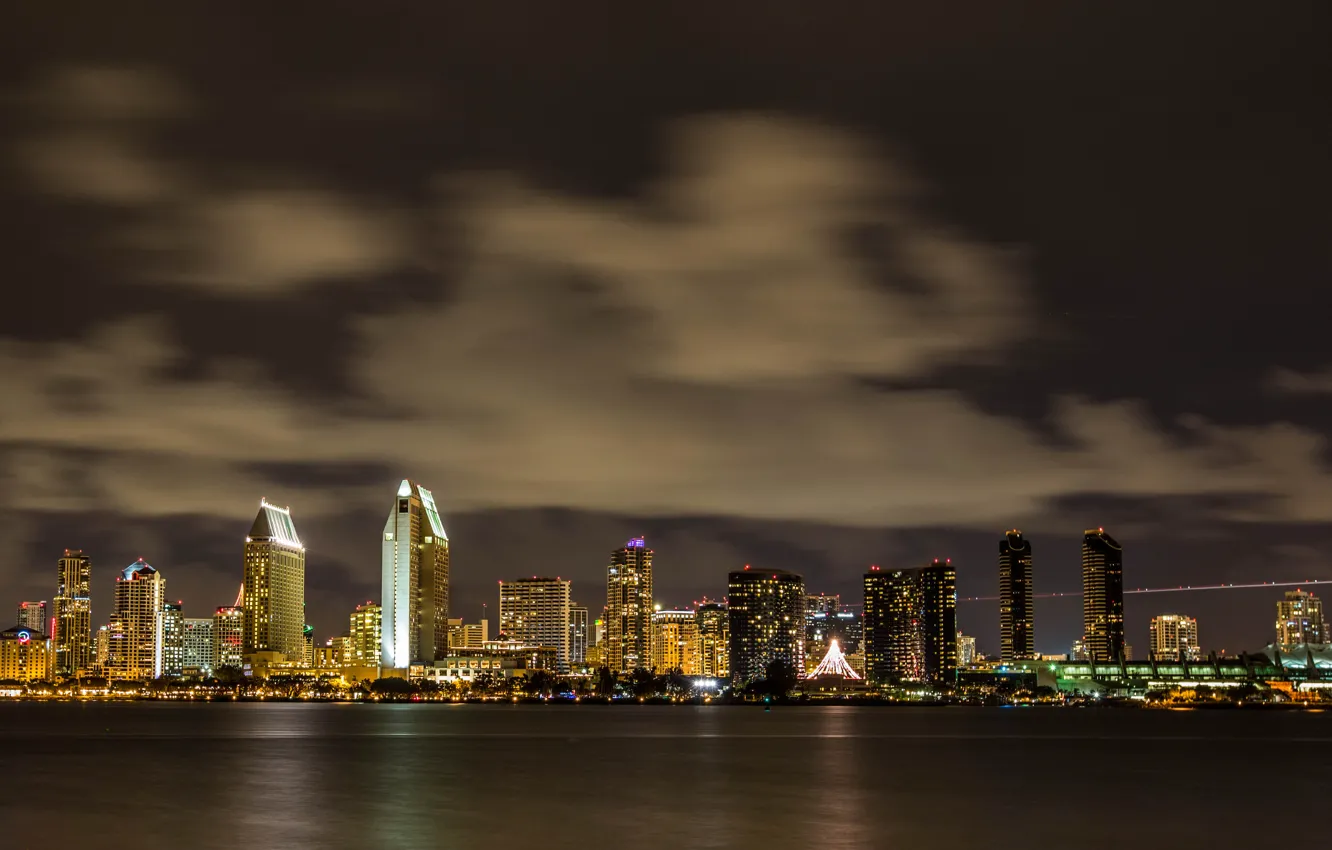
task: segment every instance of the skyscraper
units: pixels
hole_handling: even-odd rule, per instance
[[[1001,633],[1000,652],[1001,661],[1007,663],[1018,660],[1036,659],[1034,639],[1034,604],[1032,578],[1032,545],[1018,530],[1014,529],[1007,532],[999,544],[1000,604]]]
[[[1184,661],[1199,660],[1202,656],[1199,642],[1197,620],[1189,616],[1178,614],[1163,614],[1152,618],[1149,625],[1150,641],[1150,660]]]
[[[24,601],[19,603],[16,622],[20,627],[43,636],[47,636],[50,629],[47,614],[47,603],[43,601]]]
[[[730,674],[729,661],[729,618],[727,606],[722,603],[705,601],[696,606],[696,619],[699,637],[699,675],[714,678],[728,678]]]
[[[938,684],[949,684],[955,681],[957,667],[956,572],[949,559],[934,559],[932,563],[919,570],[922,610],[921,625],[923,636],[925,676],[928,681]]]
[[[245,541],[244,562],[243,657],[259,653],[273,653],[290,662],[301,662],[304,652],[305,549],[295,530],[289,508],[278,507],[261,500],[260,508]]]
[[[563,674],[569,671],[569,646],[571,581],[558,578],[533,577],[499,582],[499,630],[507,639],[528,646],[542,646],[555,648],[557,670]]]
[[[1277,602],[1276,643],[1279,648],[1288,648],[1300,644],[1321,644],[1329,642],[1329,634],[1323,611],[1322,601],[1311,592],[1298,589],[1284,593],[1284,599]]]
[[[569,633],[569,659],[571,667],[576,669],[583,667],[586,663],[586,653],[588,645],[590,624],[588,607],[571,604],[570,610]]]
[[[217,607],[212,619],[213,623],[212,633],[213,647],[213,671],[223,667],[242,669],[243,662],[244,608],[239,605]]]
[[[379,667],[382,655],[382,607],[368,602],[358,606],[350,616],[348,643],[349,665],[360,667]]]
[[[976,661],[976,637],[963,635],[959,630],[957,637],[957,643],[958,663],[959,667],[965,667],[970,665]]]
[[[607,571],[607,595],[602,663],[613,671],[626,672],[639,668],[651,669],[652,664],[653,573],[652,568],[653,550],[646,547],[644,537],[629,539],[624,547],[613,552]]]
[[[53,626],[52,641],[55,648],[57,673],[72,676],[92,668],[93,659],[90,587],[91,560],[80,550],[66,550],[58,563],[58,580],[57,593],[53,600]]]
[[[874,566],[864,576],[864,634],[867,677],[872,684],[879,685],[916,681],[950,684],[956,676],[958,649],[956,610],[955,569],[947,559],[937,559],[923,568],[903,570],[882,570]]]
[[[184,632],[185,625],[180,602],[165,602],[163,606],[162,623],[162,639],[163,643],[161,676],[178,677],[182,675],[185,661]]]
[[[123,569],[116,579],[114,610],[108,624],[108,655],[104,674],[110,678],[129,679],[153,679],[162,675],[164,646],[163,623],[165,580],[157,570],[141,559]]]
[[[696,611],[689,609],[654,611],[653,617],[655,634],[653,638],[654,654],[653,666],[660,673],[678,669],[686,676],[698,675],[699,644]]]
[[[1110,662],[1120,660],[1124,653],[1124,614],[1122,568],[1122,546],[1101,528],[1085,530],[1082,552],[1084,631],[1084,642],[1088,660],[1095,662]]]
[[[766,677],[768,664],[779,660],[790,664],[796,676],[804,674],[804,655],[806,597],[803,576],[788,571],[771,569],[753,569],[747,565],[743,570],[731,572],[728,577],[729,664],[732,681],[740,685]]]
[[[449,542],[432,493],[411,481],[403,479],[383,530],[381,569],[382,592],[381,596],[382,618],[381,665],[395,669],[407,669],[413,662],[430,663],[448,654],[449,564]]]
[[[185,618],[183,622],[183,655],[182,670],[184,674],[210,676],[214,666],[213,618]]]

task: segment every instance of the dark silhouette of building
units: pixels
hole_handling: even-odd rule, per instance
[[[1000,657],[1003,662],[1035,659],[1033,586],[1032,581],[1032,547],[1030,541],[1024,539],[1020,531],[1015,529],[1007,532],[999,544],[1000,606],[1001,632]]]
[[[1125,652],[1122,565],[1122,546],[1102,528],[1085,530],[1082,551],[1084,629],[1084,645],[1088,660],[1095,662],[1111,662],[1120,660]]]
[[[867,676],[871,684],[880,685],[911,681],[951,683],[955,677],[957,664],[955,570],[947,560],[936,560],[926,567],[907,570],[883,570],[874,566],[864,577],[864,610],[862,622]]]
[[[732,680],[739,685],[765,677],[768,664],[778,659],[790,663],[794,675],[803,675],[804,668],[806,596],[803,576],[788,571],[747,567],[742,570],[731,572],[728,578],[729,663]]]

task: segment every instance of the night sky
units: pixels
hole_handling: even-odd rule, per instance
[[[434,489],[453,543],[454,615],[496,614],[496,579],[540,573],[573,577],[576,600],[600,609],[608,552],[639,533],[656,549],[656,595],[669,606],[724,593],[726,571],[747,563],[802,571],[809,586],[857,601],[864,568],[952,557],[963,595],[997,593],[997,540],[1016,525],[1034,541],[1037,592],[1078,589],[1081,529],[1103,525],[1124,544],[1127,587],[1332,577],[1332,472],[1325,433],[1331,421],[1332,140],[1326,12],[1320,3],[1246,4],[921,4],[872,12],[741,2],[623,12],[621,4],[227,4],[224,14],[160,3],[17,3],[0,18],[0,281],[0,605],[53,597],[60,550],[81,547],[94,557],[94,621],[108,615],[114,571],[140,556],[157,566],[190,617],[231,602],[241,581],[241,545],[261,496],[290,507],[308,549],[308,616],[321,638],[343,631],[355,603],[378,598],[380,531],[402,476]],[[1276,590],[1128,597],[1128,643],[1145,648],[1149,616],[1173,610],[1198,616],[1204,649],[1255,649],[1271,640]],[[1037,607],[1037,650],[1062,653],[1082,630],[1076,598]],[[964,603],[960,624],[997,652],[998,605]]]

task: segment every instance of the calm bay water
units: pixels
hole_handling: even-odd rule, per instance
[[[825,708],[448,706],[294,704],[0,703],[0,756],[9,784],[0,798],[0,846],[8,848],[489,848],[946,848],[1011,847],[1088,848],[1269,847],[1285,813],[1319,814],[1332,791],[1332,714],[1086,710]]]

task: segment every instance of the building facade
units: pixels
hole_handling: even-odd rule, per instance
[[[655,634],[653,638],[654,656],[653,666],[660,674],[677,669],[687,676],[699,675],[699,634],[695,610],[655,610],[653,617]]]
[[[958,667],[965,667],[977,662],[976,645],[976,637],[963,635],[959,630],[957,638]]]
[[[155,679],[163,674],[164,650],[164,632],[165,580],[155,568],[140,559],[122,570],[116,579],[114,608],[108,626],[108,653],[103,672],[108,678],[127,679]]]
[[[207,677],[211,675],[214,667],[214,645],[213,630],[214,620],[210,618],[184,618],[182,648],[183,652],[182,671],[184,675]]]
[[[66,550],[58,562],[58,578],[57,593],[53,600],[51,640],[55,648],[57,672],[62,675],[71,676],[90,671],[94,663],[93,653],[90,585],[91,559],[80,550]]]
[[[1082,553],[1084,632],[1083,641],[1087,659],[1094,662],[1109,662],[1122,660],[1125,648],[1122,561],[1122,546],[1102,528],[1085,530]]]
[[[730,677],[729,652],[729,613],[726,605],[718,602],[710,602],[706,600],[697,605],[695,612],[698,634],[699,647],[698,654],[698,674],[710,678],[725,679]]]
[[[243,645],[244,627],[244,609],[240,606],[222,606],[217,608],[212,619],[213,661],[213,671],[223,667],[242,669],[244,661]]]
[[[788,663],[797,676],[803,675],[805,664],[805,628],[806,596],[803,576],[788,571],[751,569],[748,565],[743,570],[731,572],[728,577],[728,615],[730,676],[733,682],[742,685],[765,677],[769,663],[780,661]]]
[[[42,636],[48,635],[50,627],[48,619],[48,606],[46,601],[24,601],[19,603],[16,621],[17,625],[24,629]]]
[[[43,632],[18,625],[0,632],[0,680],[14,680],[22,682],[48,681],[55,677],[55,660],[53,643]]]
[[[1023,537],[1019,530],[1014,529],[1007,532],[999,544],[1000,604],[1000,658],[1005,664],[1017,660],[1030,660],[1036,657],[1034,637],[1034,593],[1032,580],[1033,556],[1031,543]]]
[[[586,666],[590,626],[590,613],[587,607],[571,604],[570,610],[569,633],[569,662],[572,669],[580,669]]]
[[[162,638],[163,642],[161,675],[172,677],[179,677],[183,674],[185,658],[184,645],[184,620],[181,602],[164,602],[162,620]]]
[[[278,507],[261,500],[260,508],[245,541],[244,560],[243,657],[264,653],[298,664],[304,656],[305,549],[296,532],[289,508]]]
[[[483,619],[476,623],[467,623],[461,618],[450,618],[448,622],[448,639],[450,650],[465,648],[481,648],[489,639],[488,620]]]
[[[449,542],[432,492],[405,478],[401,483],[384,527],[381,558],[382,608],[381,665],[393,669],[408,670],[413,663],[429,664],[448,653],[449,569]]]
[[[556,648],[556,663],[559,673],[569,672],[569,636],[571,617],[571,581],[547,577],[532,577],[499,582],[499,627],[502,638],[531,646],[548,646]]]
[[[343,666],[370,667],[379,667],[382,659],[382,633],[383,623],[381,606],[368,602],[358,606],[350,616],[348,639],[348,659]]]
[[[1287,648],[1302,644],[1325,644],[1331,642],[1321,600],[1312,593],[1298,589],[1284,593],[1284,598],[1277,602],[1276,643],[1277,648]]]
[[[958,639],[956,623],[956,573],[950,561],[936,558],[931,564],[918,569],[884,570],[874,567],[864,576],[864,632],[866,673],[871,685],[885,685],[921,681],[949,685],[955,680],[958,664]]]
[[[1179,614],[1162,614],[1152,618],[1149,627],[1150,642],[1149,659],[1155,661],[1192,661],[1201,660],[1202,656],[1198,634],[1197,618]]]
[[[630,672],[639,668],[650,668],[652,663],[652,615],[654,611],[652,562],[653,550],[647,547],[643,537],[630,539],[621,549],[613,551],[607,571],[607,594],[602,647],[602,664],[617,672]]]

